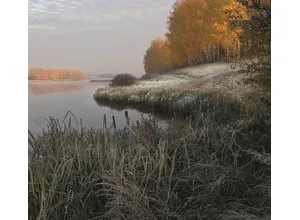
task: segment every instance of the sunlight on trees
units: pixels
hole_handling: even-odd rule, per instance
[[[159,37],[153,40],[144,57],[144,66],[146,74],[161,74],[172,69],[204,63],[219,61],[227,61],[233,59],[239,59],[243,57],[249,57],[252,52],[256,55],[260,55],[264,50],[268,55],[269,51],[268,41],[270,36],[270,0],[177,0],[173,6],[167,21],[168,29],[164,39]]]
[[[171,53],[170,46],[168,39],[158,37],[152,41],[151,44],[144,57],[144,67],[146,72],[150,74],[157,73],[162,73],[167,71],[171,69],[172,67]]]
[[[31,68],[30,70],[29,68],[28,77],[29,79],[44,80],[56,80],[60,79],[77,80],[83,80],[85,77],[85,75],[81,72],[78,70],[58,69],[49,69],[35,68]]]

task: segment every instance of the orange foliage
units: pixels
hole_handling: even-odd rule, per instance
[[[167,39],[158,37],[152,41],[151,44],[150,48],[146,51],[146,53],[144,57],[144,66],[146,73],[150,74],[157,73],[162,73],[167,71],[171,69],[172,67],[171,53],[169,43]]]
[[[78,70],[60,69],[48,69],[36,68],[32,68],[29,70],[28,77],[30,78],[40,80],[55,80],[59,79],[78,80],[83,80],[85,77],[83,73]]]
[[[144,59],[144,65],[146,74],[157,73],[161,73],[171,69],[183,67],[188,65],[192,65],[216,61],[222,59],[228,59],[231,57],[239,57],[240,53],[241,43],[239,39],[242,29],[230,26],[231,22],[236,20],[243,21],[249,19],[248,13],[246,8],[236,0],[177,0],[174,4],[168,20],[168,31],[166,34],[167,39],[158,38],[152,41],[150,48],[146,52]]]

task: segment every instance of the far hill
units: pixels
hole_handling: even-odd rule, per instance
[[[52,69],[34,68],[30,68],[28,74],[28,79],[31,80],[84,80],[85,78],[85,74],[78,70],[64,69]]]

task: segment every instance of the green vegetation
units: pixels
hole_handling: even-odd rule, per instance
[[[113,87],[120,86],[126,86],[133,85],[135,82],[136,78],[129,74],[125,73],[121,74],[119,74],[114,77],[110,85]]]
[[[131,125],[121,130],[108,129],[104,122],[103,129],[83,128],[79,131],[71,128],[71,122],[67,125],[60,124],[57,120],[51,119],[49,123],[49,128],[40,136],[36,138],[29,135],[29,145],[32,150],[29,163],[29,219],[101,219],[256,219],[270,219],[270,186],[271,182],[270,147],[270,116],[264,112],[263,106],[251,110],[246,108],[237,101],[214,94],[204,94],[197,99],[202,99],[202,106],[184,121],[173,121],[166,127],[159,127],[154,119],[144,120],[136,125]]]

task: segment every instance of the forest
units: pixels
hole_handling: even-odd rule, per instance
[[[85,75],[81,72],[79,70],[61,69],[52,69],[34,68],[30,68],[28,74],[28,79],[31,80],[83,80],[85,79]]]
[[[205,63],[220,61],[228,61],[244,59],[265,58],[269,63],[271,31],[271,0],[176,0],[169,15],[167,22],[167,31],[164,37],[156,37],[151,43],[144,56],[144,67],[146,74],[161,74],[170,70]]]

